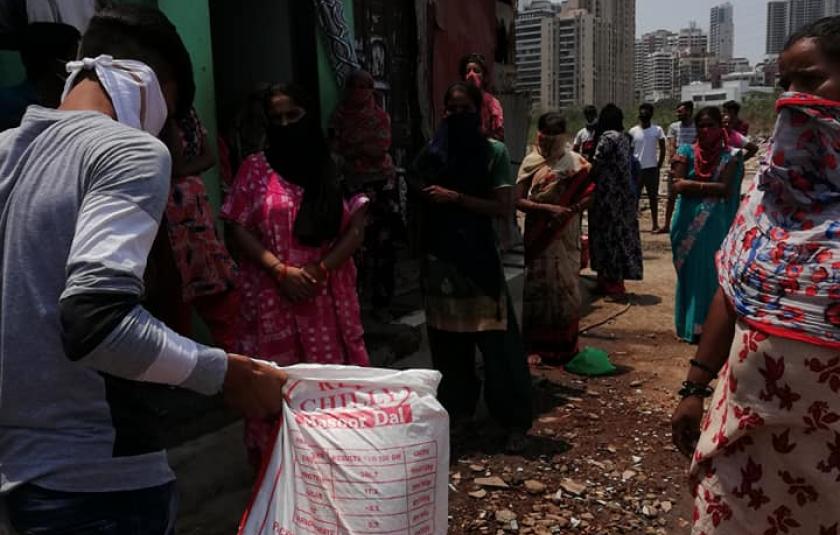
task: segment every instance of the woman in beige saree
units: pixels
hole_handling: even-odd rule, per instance
[[[517,208],[526,214],[524,238],[525,245],[526,275],[523,308],[523,333],[531,364],[564,364],[577,354],[580,313],[582,305],[579,278],[581,263],[580,214],[595,188],[589,173],[591,165],[580,155],[568,149],[565,118],[559,113],[547,113],[540,118],[538,137],[534,149],[523,162],[517,181]]]

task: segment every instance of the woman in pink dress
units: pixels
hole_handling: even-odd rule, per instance
[[[316,118],[306,113],[302,91],[292,86],[277,85],[268,90],[266,102],[268,149],[247,158],[240,168],[232,189],[222,209],[222,217],[231,224],[231,237],[240,255],[243,333],[237,350],[284,366],[301,363],[368,365],[368,356],[364,343],[356,285],[356,269],[351,258],[363,241],[367,199],[359,196],[345,202],[339,187],[327,144]],[[251,462],[257,467],[270,452],[275,421],[247,421],[245,440]]]
[[[171,121],[163,136],[172,156],[172,188],[165,212],[165,222],[162,226],[167,236],[176,270],[160,274],[172,278],[180,293],[180,300],[170,295],[170,326],[185,336],[192,335],[193,309],[207,326],[216,344],[228,351],[233,351],[239,337],[239,294],[235,284],[235,263],[224,244],[217,235],[214,220],[214,215],[201,174],[215,166],[215,159],[208,149],[207,134],[194,108],[188,113]]]

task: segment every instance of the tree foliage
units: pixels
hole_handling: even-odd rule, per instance
[[[776,121],[775,104],[780,92],[772,94],[752,92],[746,94],[742,103],[740,117],[751,125],[751,136],[767,137],[772,133]],[[680,102],[674,98],[655,102],[655,113],[653,121],[667,130],[667,126],[676,121],[676,109]],[[574,107],[561,110],[567,118],[567,130],[571,136],[585,126],[585,119],[583,115],[583,107]],[[625,128],[629,129],[637,123],[638,104],[629,109],[623,109]],[[540,114],[535,114],[531,119],[529,133],[529,140],[533,139],[536,133],[537,122]]]
[[[780,90],[773,94],[768,94],[753,92],[746,95],[742,104],[740,116],[751,125],[751,136],[769,136],[773,131],[775,125],[776,119],[775,103],[780,93]]]

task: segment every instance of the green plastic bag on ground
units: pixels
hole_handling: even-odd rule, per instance
[[[608,353],[600,349],[589,347],[584,347],[565,367],[566,371],[574,374],[586,376],[599,376],[610,375],[616,372],[617,368],[610,362]]]

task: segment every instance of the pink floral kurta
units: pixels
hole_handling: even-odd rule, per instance
[[[272,361],[284,366],[302,362],[312,363],[368,365],[368,356],[365,348],[356,287],[356,270],[352,261],[331,273],[327,283],[313,301],[295,304],[289,302],[280,294],[276,280],[262,267],[243,259],[241,264],[242,314],[247,326],[241,341],[241,351],[245,354]],[[222,209],[222,217],[239,224],[252,233],[284,264],[299,267],[320,262],[330,249],[330,245],[315,248],[300,244],[293,236],[294,222],[303,198],[303,188],[286,181],[270,168],[263,154],[259,153],[248,158],[242,165],[233,188]],[[345,225],[349,222],[351,211],[363,203],[356,199],[345,211]]]
[[[243,354],[275,362],[283,366],[299,363],[342,364],[365,366],[369,363],[364,341],[356,283],[356,268],[351,260],[331,273],[320,293],[311,301],[294,304],[283,297],[275,280],[264,268],[242,258],[239,273],[241,293],[243,332],[237,351]],[[303,198],[303,188],[286,181],[271,169],[262,152],[251,156],[242,164],[233,187],[221,211],[223,218],[241,225],[250,232],[284,264],[299,267],[320,262],[332,246],[311,247],[300,244],[293,236],[294,223]],[[246,427],[246,444],[253,463],[258,464],[271,445],[274,423],[270,421],[248,421]],[[352,214],[368,201],[358,196],[345,205],[344,225],[348,224]]]

